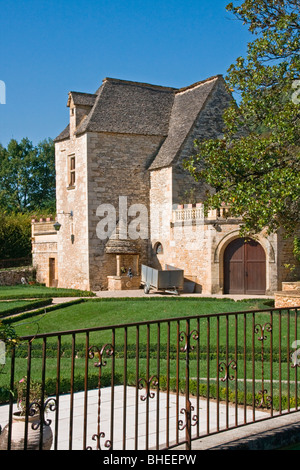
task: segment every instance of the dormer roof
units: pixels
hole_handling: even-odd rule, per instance
[[[78,92],[70,91],[68,99],[67,105],[69,108],[72,102],[75,106],[84,106],[93,107],[94,104],[97,97],[97,95],[95,94],[91,94]]]

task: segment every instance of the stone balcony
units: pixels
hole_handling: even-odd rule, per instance
[[[217,222],[219,224],[226,224],[224,223],[236,224],[241,222],[241,218],[235,218],[231,217],[230,210],[230,206],[223,206],[219,209],[209,210],[207,214],[205,214],[204,209],[204,205],[200,203],[201,204],[189,204],[182,206],[177,206],[177,208],[173,210],[172,215],[172,220],[171,224],[174,226],[185,224],[195,224],[199,223],[206,224],[213,224]]]
[[[57,232],[54,227],[55,220],[51,217],[46,217],[48,218],[33,219],[31,220],[32,232],[32,237],[36,236],[53,235],[57,236]]]

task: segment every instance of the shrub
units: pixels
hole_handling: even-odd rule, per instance
[[[29,214],[15,213],[10,214],[0,214],[0,259],[6,259],[23,258],[31,255],[31,218]]]

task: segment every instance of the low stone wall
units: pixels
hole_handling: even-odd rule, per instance
[[[300,281],[295,281],[297,282],[283,282],[282,285],[282,291],[293,291],[298,290],[300,293]]]
[[[126,274],[125,276],[107,276],[108,282],[108,290],[133,290],[138,289],[140,288],[141,280],[141,276],[133,276],[133,278],[129,278]]]
[[[283,282],[282,285],[282,291],[278,292],[275,292],[275,308],[287,308],[300,307],[300,282]]]
[[[22,279],[26,279],[27,284],[30,279],[35,278],[35,269],[31,267],[27,267],[29,268],[19,269],[13,269],[9,270],[9,269],[1,271],[0,272],[0,286],[10,286],[20,284],[22,284]]]

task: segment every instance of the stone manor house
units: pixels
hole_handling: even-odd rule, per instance
[[[260,233],[254,239],[245,241],[239,234],[240,220],[230,218],[230,208],[223,207],[204,215],[202,202],[208,189],[205,184],[197,183],[183,167],[183,160],[194,153],[194,139],[221,137],[223,127],[222,114],[232,99],[221,75],[179,89],[108,78],[104,79],[99,89],[94,93],[70,92],[68,96],[69,124],[55,140],[57,187],[57,209],[56,220],[59,224],[55,230],[52,218],[32,221],[33,264],[37,269],[37,280],[49,286],[95,290],[135,289],[140,287],[141,263],[161,270],[169,266],[184,270],[185,286],[189,291],[211,293],[265,294],[280,290],[282,282],[287,280],[290,273],[285,264],[293,263],[292,244],[279,233],[270,235]],[[106,223],[107,229],[104,237],[102,228]],[[129,268],[134,276],[127,276]]]

